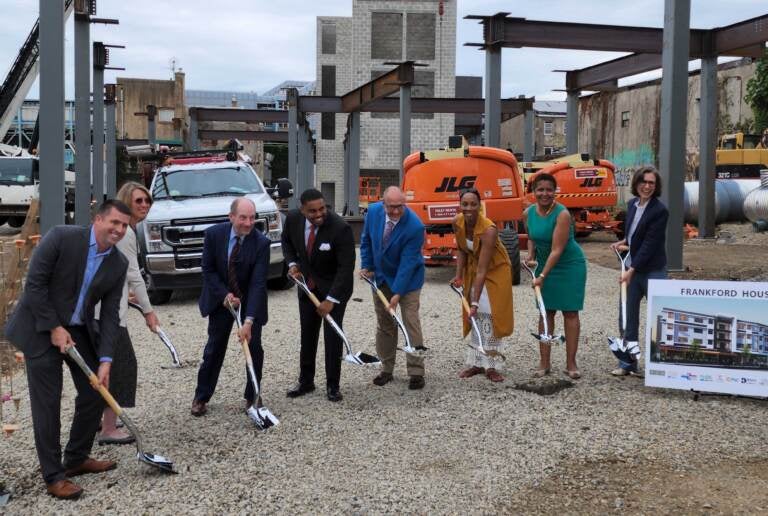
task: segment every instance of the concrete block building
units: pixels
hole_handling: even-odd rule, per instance
[[[455,96],[456,0],[353,0],[353,17],[317,17],[316,94],[324,96],[340,96],[395,67],[391,64],[409,60],[425,65],[417,67],[411,97],[433,97],[450,98]],[[361,117],[361,176],[379,177],[383,186],[397,184],[400,164],[399,123],[397,114],[363,113]],[[343,189],[343,142],[347,124],[347,114],[322,113],[317,142],[316,171],[315,183],[337,212],[344,207]],[[454,114],[413,114],[412,119],[411,149],[416,150],[443,147],[454,130]]]
[[[533,106],[534,116],[534,150],[533,154],[534,160],[541,159],[550,159],[554,157],[566,155],[566,135],[567,131],[566,118],[566,101],[535,101]],[[502,123],[500,137],[501,147],[510,149],[516,153],[524,153],[524,131],[525,115],[518,115]]]

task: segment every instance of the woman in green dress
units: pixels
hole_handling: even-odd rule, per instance
[[[554,335],[554,321],[556,312],[561,311],[563,315],[566,344],[566,368],[564,373],[572,379],[580,378],[576,360],[580,328],[579,311],[583,309],[586,280],[586,262],[584,254],[575,240],[571,216],[566,208],[555,201],[557,186],[555,178],[548,173],[541,173],[533,179],[532,185],[535,201],[523,214],[528,233],[528,252],[527,263],[530,267],[537,261],[536,277],[532,285],[540,287],[546,310],[548,330]],[[540,343],[540,364],[533,376],[540,377],[547,375],[551,369],[550,355],[551,345]],[[543,332],[543,322],[539,319],[539,333]]]

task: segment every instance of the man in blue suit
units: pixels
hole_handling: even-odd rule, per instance
[[[200,315],[209,317],[208,335],[191,410],[192,416],[203,416],[207,411],[207,405],[214,392],[222,365],[234,320],[227,306],[228,301],[236,308],[242,304],[242,313],[245,318],[239,338],[248,341],[257,379],[261,383],[263,360],[263,349],[261,343],[262,326],[267,323],[267,296],[266,285],[269,262],[270,241],[255,226],[256,206],[249,198],[238,198],[232,203],[229,216],[230,221],[214,225],[206,229],[202,259],[203,287],[199,301]],[[245,409],[253,405],[255,394],[246,372]]]
[[[387,310],[400,306],[402,317],[412,344],[415,348],[423,347],[423,338],[419,316],[420,294],[424,281],[425,270],[422,249],[424,241],[424,227],[416,214],[405,205],[406,197],[399,188],[392,186],[385,190],[382,202],[371,205],[367,213],[361,237],[361,275],[375,278],[381,290],[391,301],[387,308],[373,295],[377,318],[376,350],[382,362],[382,372],[372,380],[375,385],[383,386],[392,380],[397,346],[398,328]],[[409,388],[413,390],[424,388],[424,370],[423,359],[407,354],[407,372],[410,378]]]

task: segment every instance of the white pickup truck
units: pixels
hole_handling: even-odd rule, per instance
[[[237,155],[212,155],[199,157],[176,157],[156,171],[150,186],[154,202],[147,217],[137,228],[137,236],[151,299],[154,304],[162,304],[169,300],[174,289],[199,287],[202,283],[201,260],[205,229],[216,223],[227,221],[231,203],[237,197],[244,196],[254,201],[257,210],[256,227],[271,240],[269,283],[271,288],[286,288],[288,282],[281,248],[282,216],[276,204],[250,164]]]

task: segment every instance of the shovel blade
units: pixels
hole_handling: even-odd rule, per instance
[[[345,356],[345,361],[355,365],[368,366],[376,367],[381,365],[381,362],[379,358],[373,355],[363,352],[359,352],[354,355],[349,354]]]
[[[248,409],[247,413],[249,417],[260,431],[265,431],[280,424],[278,419],[270,410],[265,407],[261,407],[257,408],[252,406]]]
[[[139,452],[137,455],[137,459],[141,462],[157,468],[165,472],[174,474],[179,473],[174,468],[173,462],[162,456],[144,452]]]

